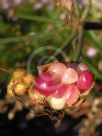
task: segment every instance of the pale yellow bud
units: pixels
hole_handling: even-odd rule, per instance
[[[56,110],[60,110],[64,108],[65,104],[65,102],[64,98],[58,98],[50,97],[49,102],[50,106],[54,109]]]

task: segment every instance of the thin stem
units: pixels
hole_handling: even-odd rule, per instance
[[[63,49],[71,42],[72,42],[72,41],[75,37],[77,34],[77,32],[75,32],[68,38],[70,39],[67,39],[63,45],[50,57],[46,62],[47,63],[54,58],[59,54],[60,54]]]
[[[0,68],[0,71],[5,72],[11,74],[13,72],[11,71],[10,71],[4,68]]]
[[[17,17],[22,19],[35,21],[47,23],[62,24],[63,26],[64,22],[65,21],[58,19],[53,19],[47,18],[40,16],[42,17],[38,16],[30,16],[18,14],[16,14]],[[102,24],[98,22],[84,22],[84,21],[86,18],[89,12],[90,6],[86,7],[86,8],[82,16],[84,27],[85,30],[89,30],[92,29],[90,30],[94,29],[92,30],[96,29],[94,30],[98,29],[102,29]]]
[[[20,36],[8,38],[4,38],[0,39],[0,44],[4,44],[17,42],[24,41],[29,39],[33,39],[34,37],[34,35],[27,35],[25,36]]]
[[[89,13],[91,5],[92,1],[91,3],[92,0],[88,0],[88,4],[85,8],[85,10],[84,10],[81,18],[83,19],[81,20],[85,20],[87,17]]]
[[[0,39],[0,44],[5,44],[19,42],[29,40],[33,40],[35,38],[43,38],[47,36],[45,35],[49,36],[48,35],[52,34],[53,31],[50,31],[50,34],[49,32],[43,33],[39,33],[29,34],[24,36],[20,36],[14,37],[4,38]]]
[[[79,62],[79,59],[82,51],[83,45],[83,37],[84,33],[83,29],[81,29],[78,36],[78,43],[77,48],[74,59],[75,62]]]
[[[83,47],[83,42],[84,28],[84,24],[82,29],[81,27],[81,30],[79,30],[78,43],[77,49],[74,60],[75,62],[79,62],[79,58],[80,58]],[[81,19],[82,17],[83,23],[85,21],[89,13],[90,8],[91,4],[91,0],[88,0],[88,5],[85,9],[83,13]]]
[[[100,42],[98,38],[97,40],[97,37],[94,31],[88,31],[87,34],[88,37],[89,35],[89,41],[90,39],[92,43],[93,42],[96,46],[97,44],[97,47],[101,50],[102,50],[102,46],[101,41]]]
[[[80,14],[80,12],[78,2],[77,0],[73,0],[73,2],[75,9],[76,16],[79,16]]]
[[[35,21],[47,23],[51,23],[58,24],[63,24],[63,21],[59,19],[51,19],[46,17],[40,16],[30,16],[26,15],[22,14],[24,15],[20,14],[18,14],[17,12],[16,17],[23,19]]]

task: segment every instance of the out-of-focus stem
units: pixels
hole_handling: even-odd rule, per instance
[[[11,37],[5,38],[0,38],[0,44],[6,44],[18,42],[30,40],[33,40],[35,38],[40,38],[38,39],[43,38],[51,34],[52,34],[53,31],[50,31],[50,34],[49,32],[43,33],[41,33],[37,34],[39,33],[30,34],[22,36]]]
[[[75,62],[79,62],[79,58],[80,58],[83,47],[83,42],[84,28],[84,24],[81,28],[81,30],[79,30],[78,40],[78,44],[77,49],[74,60]],[[85,21],[89,13],[90,8],[91,4],[91,0],[88,0],[88,5],[85,9],[83,13],[81,18],[83,22]],[[75,0],[75,1],[76,1],[77,0]]]
[[[89,13],[91,5],[91,1],[93,0],[88,0],[88,5],[86,6],[84,11],[83,12],[81,19],[84,21],[87,17]]]
[[[96,35],[94,31],[89,31],[88,30],[87,35],[89,37],[89,41],[90,39],[92,43],[93,42],[96,46],[97,44],[97,46],[101,51],[102,49],[102,45],[101,40],[100,42]]]
[[[84,31],[82,27],[81,30],[79,32],[78,39],[78,43],[77,48],[74,59],[75,62],[79,62],[79,58],[80,58],[83,46],[83,39]]]
[[[4,68],[0,67],[0,71],[11,74],[13,72],[9,70]]]
[[[28,20],[32,21],[30,20],[35,21],[47,23],[61,24],[63,24],[63,21],[59,19],[53,19],[41,16],[34,16],[26,15],[22,14],[24,15],[16,13],[16,17],[27,20]]]
[[[24,36],[20,36],[8,38],[3,38],[1,39],[0,37],[0,44],[4,44],[17,42],[24,41],[29,39],[33,39],[34,37],[34,35],[28,35]]]
[[[79,16],[80,15],[79,4],[78,5],[78,0],[73,0],[73,2],[75,9],[76,16]]]
[[[63,49],[67,46],[68,46],[68,44],[72,42],[72,40],[76,37],[77,33],[78,32],[74,32],[65,42],[53,55],[45,62],[47,63],[54,58],[59,54],[60,54]]]

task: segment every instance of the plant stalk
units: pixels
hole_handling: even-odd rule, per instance
[[[83,28],[82,28],[79,33],[78,38],[78,43],[77,48],[74,59],[75,62],[79,62],[79,58],[80,58],[83,47],[83,38],[84,32]]]

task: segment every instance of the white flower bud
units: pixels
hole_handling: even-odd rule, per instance
[[[52,108],[56,110],[60,110],[64,108],[65,104],[65,102],[64,98],[57,98],[51,97],[49,100],[49,102]]]

